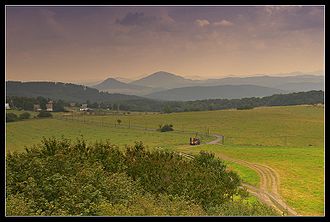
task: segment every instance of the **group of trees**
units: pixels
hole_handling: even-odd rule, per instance
[[[270,96],[260,98],[256,97],[237,99],[217,99],[201,100],[182,102],[168,102],[162,106],[164,113],[174,112],[191,111],[203,111],[212,110],[235,109],[251,109],[255,107],[266,106],[283,106],[292,105],[313,104],[324,103],[324,92],[320,90],[321,91],[314,91],[294,93],[284,94],[277,94]]]
[[[294,93],[284,94],[277,94],[270,96],[259,98],[255,97],[238,99],[214,99],[190,101],[159,101],[148,99],[115,100],[117,101],[108,100],[94,101],[86,100],[89,108],[101,108],[105,109],[108,108],[112,110],[131,111],[156,112],[170,113],[172,112],[195,111],[220,110],[227,109],[249,109],[262,106],[283,106],[292,105],[313,104],[324,103],[324,91],[314,91]],[[7,97],[7,101],[11,107],[15,107],[27,110],[33,110],[33,104],[40,104],[41,109],[45,109],[46,104],[49,99],[46,99],[42,97],[32,98],[12,96]],[[62,100],[54,101],[54,111],[64,111],[64,106],[69,106],[68,102]]]
[[[188,160],[173,152],[163,151],[148,151],[140,141],[133,146],[127,146],[124,153],[118,147],[108,142],[99,142],[89,145],[84,139],[79,139],[74,143],[67,139],[44,138],[41,144],[31,147],[20,153],[7,153],[6,158],[6,209],[7,215],[185,215],[189,216],[198,215],[274,215],[273,211],[258,202],[253,204],[244,201],[247,192],[240,187],[241,181],[237,174],[227,170],[223,162],[216,158],[210,153],[202,152],[192,160]],[[237,196],[239,200],[234,200],[232,196]]]
[[[52,99],[42,97],[40,96],[35,98],[25,97],[11,96],[7,96],[6,101],[8,104],[9,102],[10,107],[18,109],[30,111],[34,111],[34,105],[39,105],[41,110],[46,110],[46,104]],[[64,100],[52,100],[53,102],[53,111],[56,112],[61,112],[66,111],[64,107],[69,105],[68,103],[63,101]]]

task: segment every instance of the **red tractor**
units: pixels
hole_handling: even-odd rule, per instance
[[[198,138],[193,137],[192,139],[190,136],[190,145],[200,145],[200,139]]]

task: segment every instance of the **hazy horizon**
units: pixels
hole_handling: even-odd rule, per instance
[[[269,76],[275,77],[292,76],[298,76],[300,72],[304,75],[307,75],[324,76],[324,71],[322,70],[316,70],[312,72],[304,72],[298,71],[287,73],[276,73],[266,74],[268,73],[263,74],[245,75],[235,75],[215,76],[208,76],[204,77],[195,75],[196,76],[181,76],[187,79],[197,80],[218,79],[234,77],[245,78],[243,77],[248,77]],[[40,82],[46,81],[53,82],[63,82],[79,84],[86,83],[101,82],[109,78],[113,78],[119,81],[128,83],[148,76],[154,73],[150,73],[145,75],[141,75],[135,78],[128,78],[112,75],[108,75],[110,76],[103,78],[105,79],[94,79],[76,80],[72,80],[62,81],[58,80],[36,79],[25,80],[15,79],[5,79],[8,81],[18,81],[27,82],[31,81]],[[160,70],[156,72],[163,71],[165,70]],[[174,73],[173,73],[172,74],[178,75]]]
[[[162,7],[68,7],[6,6],[6,79],[22,81],[49,81],[78,83],[100,81],[110,77],[135,80],[159,71],[164,71],[191,79],[222,78],[233,76],[244,77],[259,75],[278,75],[296,72],[310,73],[324,70],[324,6],[243,6],[183,7],[172,6]]]

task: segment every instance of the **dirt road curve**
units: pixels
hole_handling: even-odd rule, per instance
[[[215,144],[219,143],[222,139],[222,136],[220,135],[214,134],[211,136],[215,136],[216,138],[216,139],[205,144]]]
[[[277,210],[280,214],[298,216],[297,212],[289,206],[288,206],[280,195],[278,191],[280,184],[280,178],[278,174],[275,170],[268,166],[260,164],[252,163],[244,160],[234,159],[220,153],[220,158],[226,160],[240,164],[248,167],[252,169],[258,173],[260,177],[260,187],[255,187],[251,185],[245,183],[241,184],[246,188],[248,192],[260,199],[261,201]],[[218,138],[212,141],[206,144],[216,144],[220,142],[223,137],[220,135],[212,135]],[[183,156],[193,158],[188,153]]]

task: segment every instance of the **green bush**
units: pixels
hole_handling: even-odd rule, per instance
[[[31,115],[31,114],[27,112],[23,112],[25,113],[20,114],[19,119],[23,120],[24,119],[29,119]]]
[[[36,116],[39,118],[43,118],[52,117],[52,114],[50,112],[46,111],[40,111],[38,115]]]
[[[16,114],[12,113],[6,113],[6,122],[13,122],[18,120],[18,118]]]
[[[173,131],[174,129],[173,130],[173,125],[171,124],[167,124],[163,125],[159,125],[159,127],[158,131],[162,132]]]
[[[208,215],[225,216],[270,216],[277,215],[275,211],[271,208],[262,204],[258,201],[253,203],[245,202],[241,200],[234,200],[236,201],[226,202],[222,204],[208,209]]]
[[[98,142],[88,145],[84,139],[79,139],[74,143],[67,139],[43,138],[41,144],[33,146],[20,153],[9,153],[6,157],[6,203],[7,215],[41,215],[45,216],[58,215],[131,215],[205,215],[209,214],[226,215],[230,212],[234,214],[240,214],[240,208],[229,204],[234,196],[239,196],[241,192],[239,177],[231,171],[227,172],[225,164],[211,154],[202,152],[192,160],[188,160],[173,152],[163,151],[148,151],[140,141],[133,146],[127,146],[125,152],[121,152],[118,147],[108,142]],[[248,211],[241,214],[257,214],[264,211],[253,210],[250,206],[241,205],[243,210],[247,207]]]
[[[241,106],[236,108],[238,109],[236,110],[247,110],[255,108],[252,106]]]

